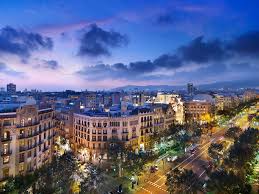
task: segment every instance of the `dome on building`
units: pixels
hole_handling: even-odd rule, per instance
[[[193,100],[204,101],[208,102],[213,103],[215,102],[212,96],[208,94],[198,94],[194,96],[193,99]]]

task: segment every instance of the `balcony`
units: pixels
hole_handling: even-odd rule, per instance
[[[49,158],[47,157],[46,157],[41,161],[44,163],[46,163],[47,162]]]
[[[38,143],[38,145],[43,144],[45,142],[42,140],[41,139]]]
[[[3,137],[2,135],[1,141],[4,142],[11,141],[12,139],[12,137],[11,136],[7,137]]]
[[[40,132],[36,131],[30,134],[21,134],[19,135],[19,139],[30,138],[38,135],[39,133]]]
[[[27,138],[25,134],[20,134],[18,138],[18,139],[22,139]]]
[[[1,152],[1,156],[10,156],[12,154],[12,150],[6,150]]]
[[[35,144],[28,146],[26,150],[29,150],[35,148],[37,146],[36,142]]]
[[[16,125],[17,128],[22,128],[35,126],[40,124],[40,122],[39,121],[35,121],[37,122],[27,123],[23,125]]]
[[[50,147],[44,147],[42,151],[43,152],[47,151],[49,148]]]
[[[27,147],[25,146],[20,146],[19,148],[19,152],[22,152],[27,150]]]
[[[9,127],[13,126],[13,124],[9,122],[7,122],[5,123],[4,121],[3,126],[4,127]]]

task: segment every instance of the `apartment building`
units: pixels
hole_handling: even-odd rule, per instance
[[[217,110],[224,110],[233,108],[238,106],[240,102],[240,100],[238,96],[233,94],[229,94],[219,95],[217,94],[215,97],[215,106]]]
[[[136,151],[148,149],[150,145],[150,137],[154,131],[153,125],[154,119],[154,113],[151,109],[147,108],[136,108],[131,112],[127,114],[122,114],[112,115],[108,112],[89,111],[85,113],[74,113],[73,139],[75,146],[77,150],[85,149],[88,157],[94,158],[101,155],[101,156],[106,155],[108,147],[113,143],[119,143]]]
[[[174,111],[172,106],[167,104],[153,104],[151,107],[153,108],[154,114],[154,130],[157,134],[158,133],[166,129],[170,128],[170,126],[178,122],[176,120],[176,115],[175,111]]]
[[[50,108],[38,110],[35,105],[24,105],[16,110],[16,112],[0,113],[0,148],[1,152],[0,169],[0,180],[3,180],[11,176],[22,175],[32,172],[36,169],[49,162],[52,160],[55,131],[54,116],[54,111]]]
[[[185,116],[186,122],[192,122],[205,123],[206,121],[205,117],[207,114],[210,118],[212,113],[212,108],[211,103],[210,103],[206,101],[194,101],[194,100],[185,103]]]
[[[257,98],[257,94],[256,91],[252,90],[246,90],[243,95],[243,101],[245,102],[256,99]]]

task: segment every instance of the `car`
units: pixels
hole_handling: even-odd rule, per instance
[[[158,170],[158,166],[156,164],[154,167],[157,172]]]
[[[168,163],[169,162],[172,162],[176,160],[178,157],[176,156],[171,156],[167,158]]]
[[[190,149],[191,154],[194,154],[196,151],[196,149],[192,149],[191,151]]]
[[[158,166],[156,164],[155,166],[151,166],[150,168],[150,172],[153,173],[154,173],[158,170]]]

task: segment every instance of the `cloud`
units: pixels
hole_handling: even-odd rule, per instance
[[[200,36],[191,41],[188,45],[182,46],[178,49],[179,53],[180,54],[182,59],[186,61],[190,61],[200,63],[202,63],[210,61],[218,61],[223,59],[227,56],[225,52],[224,47],[221,41],[216,39],[214,40],[204,41],[204,37]]]
[[[162,69],[167,69],[173,70],[181,66],[182,64],[180,60],[174,55],[164,54],[153,61],[147,60],[149,61],[142,61],[132,62],[127,65],[122,63],[118,63],[111,65],[100,64],[98,65],[87,67],[75,73],[88,79],[95,79],[95,80],[106,77],[120,78],[131,79],[146,79],[151,78],[151,75],[146,76],[147,74],[151,74],[157,70]]]
[[[214,39],[206,40],[204,37],[200,36],[194,39],[185,45],[180,46],[175,53],[161,55],[152,61],[152,60],[132,62],[128,64],[118,63],[110,65],[101,64],[85,68],[75,73],[88,80],[95,80],[109,78],[121,80],[148,80],[152,79],[157,80],[168,79],[177,76],[183,75],[188,78],[188,76],[205,77],[216,76],[222,73],[223,74],[236,72],[241,73],[243,68],[247,67],[246,73],[249,72],[258,70],[258,63],[259,55],[256,55],[259,46],[256,33],[246,33],[229,40]]]
[[[30,57],[32,51],[34,51],[42,49],[50,50],[53,46],[53,42],[51,38],[47,37],[43,37],[43,36],[37,33],[35,33],[27,32],[21,29],[18,30],[8,26],[3,28],[0,31],[0,54],[4,54],[7,53],[16,55],[22,58],[26,58]]]
[[[35,60],[39,63],[34,67],[39,68],[43,68],[52,70],[56,70],[60,68],[61,68],[61,67],[57,61],[55,60],[41,60],[36,58]]]
[[[6,74],[6,75],[10,76],[19,77],[23,77],[25,76],[24,72],[22,72],[16,71],[9,67],[4,63],[0,62],[0,73]]]
[[[84,55],[95,57],[103,55],[109,56],[111,53],[110,49],[113,48],[120,47],[124,46],[128,44],[128,38],[127,36],[114,31],[106,31],[100,28],[95,24],[92,24],[89,31],[85,31],[83,35],[80,40],[80,47],[78,53],[78,55],[82,56],[86,56]]]
[[[235,39],[232,40],[228,45],[228,49],[229,49],[235,53],[238,54],[245,56],[259,57],[259,31],[250,31],[239,36]]]

